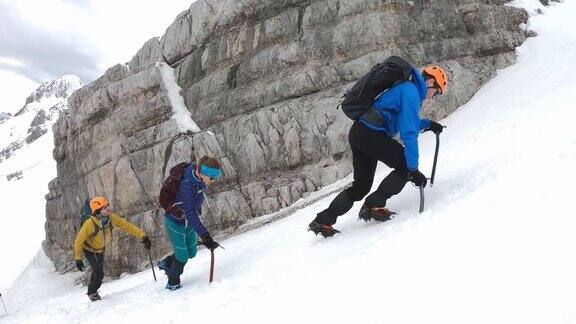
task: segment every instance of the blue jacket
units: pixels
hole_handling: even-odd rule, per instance
[[[205,235],[208,231],[200,219],[200,215],[202,214],[202,206],[204,202],[206,185],[195,175],[195,165],[193,163],[184,170],[184,174],[181,180],[179,189],[175,198],[175,204],[183,210],[185,217],[180,219],[167,212],[165,213],[165,217],[167,217],[179,224],[192,227],[199,236]]]
[[[408,170],[411,171],[417,169],[419,156],[418,147],[418,136],[421,131],[429,127],[431,120],[419,118],[419,111],[422,103],[426,97],[427,87],[424,79],[418,70],[412,68],[411,73],[412,77],[412,81],[403,81],[382,92],[375,100],[373,107],[384,120],[384,125],[372,125],[361,117],[359,119],[364,125],[373,130],[381,132],[386,132],[389,136],[393,137],[400,133],[400,138],[404,145],[404,154]]]

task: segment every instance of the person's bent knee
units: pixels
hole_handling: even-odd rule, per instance
[[[187,254],[175,254],[175,259],[174,257],[173,263],[178,262],[182,264],[186,264],[189,258],[189,255]]]
[[[344,191],[351,201],[359,201],[363,199],[370,192],[371,186],[352,186]]]

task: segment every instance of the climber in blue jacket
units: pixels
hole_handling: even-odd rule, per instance
[[[338,216],[342,215],[352,208],[354,202],[362,200],[371,190],[378,160],[394,169],[381,183],[376,191],[367,196],[359,214],[359,218],[368,221],[373,219],[379,221],[388,221],[393,213],[385,207],[388,199],[400,192],[409,180],[418,186],[425,186],[428,180],[418,169],[418,136],[420,132],[430,130],[437,134],[442,132],[443,126],[436,122],[425,119],[420,119],[419,114],[423,100],[434,98],[447,90],[447,78],[443,70],[437,66],[428,66],[421,72],[411,67],[411,79],[400,82],[385,90],[378,96],[372,105],[370,113],[360,116],[354,123],[349,132],[349,141],[353,156],[354,184],[340,193],[331,203],[328,208],[320,212],[309,226],[310,230],[325,237],[333,236],[338,231],[332,227],[336,222]],[[398,136],[402,144],[394,138]]]
[[[165,289],[174,290],[181,288],[180,276],[188,259],[194,258],[197,251],[197,236],[201,236],[202,242],[208,249],[213,250],[219,246],[213,239],[201,220],[202,208],[205,198],[205,189],[221,176],[221,168],[219,163],[216,159],[205,156],[196,164],[191,164],[184,169],[184,173],[180,181],[180,185],[174,200],[176,207],[172,213],[166,211],[163,223],[174,253],[157,262],[158,267],[166,272],[169,279]]]

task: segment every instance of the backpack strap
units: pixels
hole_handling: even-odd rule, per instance
[[[91,241],[93,241],[95,237],[96,237],[100,230],[100,226],[90,217],[90,219],[92,222],[94,226],[95,230],[88,236]],[[113,236],[113,227],[111,219],[110,221],[109,219],[108,226],[110,229],[111,234],[110,236],[110,240],[112,240]]]
[[[90,217],[90,221],[91,220],[93,224],[95,229],[89,236],[91,241],[94,240],[94,239],[98,233],[100,229],[100,226],[94,221],[92,217]]]
[[[112,224],[112,220],[110,218],[108,224],[108,225],[110,229],[110,241],[114,240],[113,239],[113,228],[114,228]]]

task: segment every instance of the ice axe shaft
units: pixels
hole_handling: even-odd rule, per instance
[[[419,186],[420,198],[420,202],[419,213],[422,213],[424,209],[425,200],[424,191],[424,185],[420,185],[422,186]]]
[[[5,304],[2,297],[2,295],[0,292],[0,299],[2,302],[3,307],[6,315],[8,315],[7,308],[6,310]]]
[[[436,144],[434,158],[432,172],[430,180],[430,186],[432,187],[434,181],[437,163],[439,148],[439,139],[440,133],[436,133]],[[424,185],[420,186],[419,185],[420,197],[420,205],[419,212],[422,213],[424,209],[425,200],[424,191]],[[444,129],[447,126],[443,126]]]
[[[211,283],[213,282],[214,272],[214,262],[215,264],[214,250],[210,249],[211,257],[210,265],[209,278],[209,283]],[[206,245],[202,242],[201,244],[200,242],[196,244],[199,245]],[[219,248],[225,249],[222,245],[218,245]]]
[[[215,251],[211,250],[211,254],[210,269],[209,278],[209,282],[210,284],[213,280],[214,270],[214,252]]]
[[[436,135],[436,143],[434,159],[433,164],[432,172],[430,182],[430,186],[433,186],[434,182],[436,169],[438,156],[439,148],[439,138],[440,134],[438,133],[434,135]]]
[[[157,279],[155,273],[154,266],[152,262],[151,252],[152,251],[148,250],[149,258],[150,263],[153,274],[153,276],[156,283]]]

